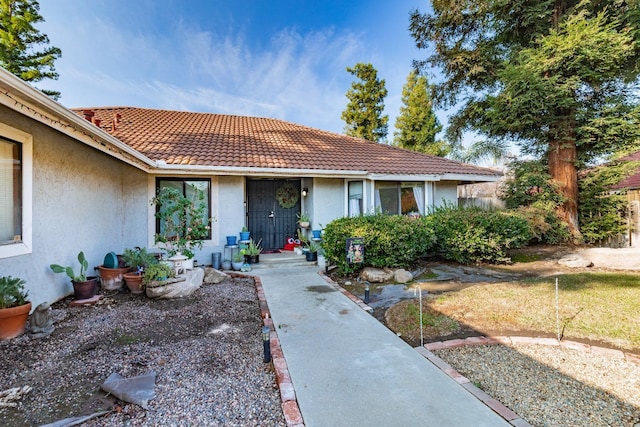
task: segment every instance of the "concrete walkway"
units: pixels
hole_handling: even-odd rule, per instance
[[[253,273],[260,277],[270,312],[290,374],[305,427],[352,426],[510,426],[510,424],[475,397],[321,277],[317,272],[317,266],[257,270]]]

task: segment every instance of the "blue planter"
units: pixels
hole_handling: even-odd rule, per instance
[[[250,238],[250,232],[240,232],[240,240],[243,241],[248,241]]]
[[[236,245],[237,243],[237,236],[226,236],[227,244],[228,245]]]
[[[312,232],[313,238],[318,239],[322,238],[321,237],[321,230],[312,230]]]

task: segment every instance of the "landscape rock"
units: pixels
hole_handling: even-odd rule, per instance
[[[391,270],[371,267],[366,267],[361,271],[360,275],[360,279],[364,281],[368,281],[372,283],[383,283],[392,279],[394,274]]]
[[[192,270],[188,270],[186,274],[178,277],[179,278],[184,278],[184,280],[171,282],[164,284],[151,282],[153,283],[146,285],[146,293],[148,297],[153,298],[171,299],[176,298],[181,298],[190,295],[202,286],[204,275],[204,269],[200,268],[196,268]]]
[[[206,267],[203,282],[209,284],[217,284],[222,282],[230,277],[229,275],[219,270],[210,267]]]
[[[577,254],[570,254],[564,256],[558,260],[558,264],[568,267],[573,268],[584,268],[593,266],[593,262]]]
[[[413,280],[414,277],[412,273],[404,269],[399,269],[394,272],[394,282],[403,284]]]

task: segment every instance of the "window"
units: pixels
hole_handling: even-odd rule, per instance
[[[424,214],[424,184],[415,182],[376,182],[375,189],[375,202],[376,210],[386,214]]]
[[[0,226],[0,244],[9,244],[22,241],[22,155],[21,144],[0,137],[0,184]]]
[[[348,181],[348,217],[354,217],[362,215],[363,211],[363,181]]]
[[[32,137],[28,134],[0,123],[0,258],[15,256],[31,253],[32,249],[32,180],[31,176],[32,170]]]
[[[157,190],[161,188],[168,187],[174,188],[182,192],[183,195],[191,200],[199,200],[201,194],[203,196],[203,200],[206,205],[205,212],[202,219],[207,223],[207,219],[211,217],[211,210],[210,189],[211,185],[209,179],[191,179],[187,180],[166,178],[157,179],[156,186]],[[165,231],[161,229],[161,225],[158,218],[156,221],[156,233],[162,234]],[[211,239],[211,231],[209,228],[209,233],[206,239]]]

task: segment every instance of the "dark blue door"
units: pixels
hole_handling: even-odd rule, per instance
[[[248,217],[247,222],[249,230],[254,241],[262,241],[262,246],[265,251],[274,251],[283,247],[286,243],[288,237],[296,237],[297,227],[297,216],[300,212],[300,180],[252,179],[247,181],[247,209]]]

